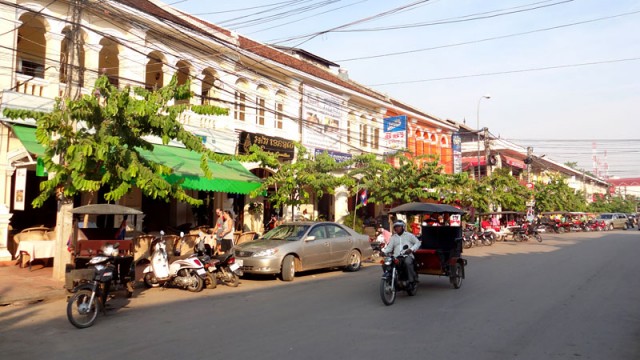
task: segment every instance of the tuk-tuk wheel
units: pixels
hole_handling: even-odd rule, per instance
[[[462,267],[460,263],[456,263],[456,264],[452,266],[452,268],[450,272],[450,282],[455,289],[459,289],[461,287],[462,283],[463,275],[463,271]]]

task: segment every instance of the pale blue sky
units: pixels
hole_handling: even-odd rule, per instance
[[[534,150],[561,162],[578,161],[581,167],[591,171],[591,140],[601,140],[598,149],[602,152],[609,148],[607,155],[611,176],[640,176],[640,60],[615,62],[596,65],[445,80],[407,83],[413,81],[636,58],[640,59],[640,0],[520,0],[506,1],[432,0],[396,14],[345,28],[347,30],[430,22],[482,13],[492,14],[544,6],[548,7],[492,18],[405,29],[368,32],[331,32],[316,37],[298,46],[340,64],[355,81],[368,85],[441,118],[449,118],[476,127],[478,99],[484,94],[491,94],[491,100],[482,100],[480,107],[480,127],[486,126],[495,134],[524,146],[534,146]],[[286,8],[253,16],[249,15],[271,8],[263,7],[237,12],[197,15],[261,42],[272,43],[280,40],[330,29],[417,1],[413,0],[246,0],[230,1],[186,0],[173,5],[192,14],[218,12],[279,3]],[[639,12],[610,19],[518,36],[402,55],[349,61],[341,60],[475,41],[628,13]],[[311,11],[252,26],[237,24],[285,11],[321,3],[331,3]],[[584,142],[573,143],[569,151],[563,142],[540,144],[539,139],[590,139]],[[304,40],[295,40],[281,45],[295,46]],[[616,142],[617,139],[637,139],[631,142]],[[375,85],[400,82],[392,85]]]

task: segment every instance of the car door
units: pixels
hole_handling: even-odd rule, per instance
[[[307,236],[303,241],[304,251],[302,261],[302,265],[305,270],[327,267],[331,256],[331,252],[330,243],[326,232],[325,225],[319,224],[312,227]]]
[[[331,265],[345,265],[348,254],[353,247],[353,237],[344,229],[338,225],[334,224],[327,224],[326,226],[327,234],[330,240],[331,248]]]

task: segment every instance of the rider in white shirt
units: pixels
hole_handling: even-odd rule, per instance
[[[409,254],[404,260],[404,265],[407,272],[409,281],[417,281],[417,276],[413,265],[414,261],[414,258],[412,253],[419,249],[421,245],[421,241],[416,236],[411,233],[406,231],[406,226],[404,222],[399,220],[393,224],[394,233],[391,237],[387,246],[381,250],[385,253],[390,253],[396,257],[402,254],[404,246],[407,244],[408,248],[405,252]]]

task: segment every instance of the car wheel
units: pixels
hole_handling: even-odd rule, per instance
[[[361,255],[359,251],[354,249],[350,253],[348,259],[348,264],[345,268],[346,271],[354,272],[359,270],[361,267]]]
[[[294,262],[295,260],[293,255],[287,255],[283,260],[281,270],[281,279],[284,281],[291,281],[294,279],[295,275],[295,264]]]

